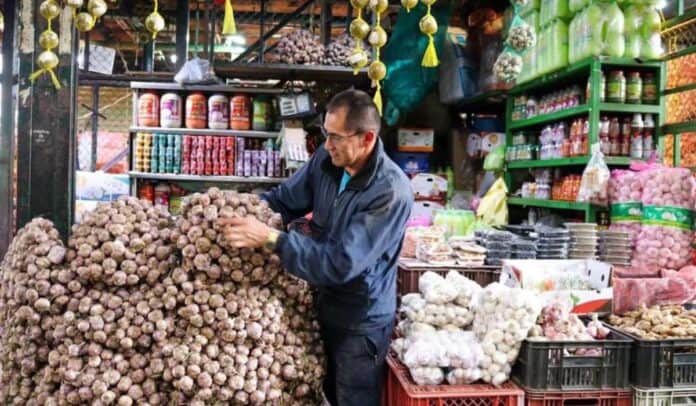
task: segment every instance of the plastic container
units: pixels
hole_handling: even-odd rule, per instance
[[[613,103],[626,103],[626,79],[624,75],[623,71],[618,70],[610,72],[607,84],[607,93],[606,98],[608,102]]]
[[[696,347],[696,339],[645,340],[624,332],[623,334],[633,339],[633,343],[631,359],[631,383],[635,386],[643,388],[667,388],[690,387],[696,386]],[[620,331],[613,327],[609,327],[614,331]]]
[[[159,120],[159,113],[160,109],[159,96],[153,92],[146,92],[141,94],[138,100],[138,122],[139,126],[148,127],[157,127],[160,125]]]
[[[542,390],[616,389],[630,388],[629,371],[631,352],[631,339],[627,336],[612,330],[607,339],[591,341],[537,341],[527,340],[523,341],[517,360],[513,367],[511,375],[514,380],[527,389]],[[589,348],[601,350],[601,356],[581,356],[571,355],[569,351]]]
[[[229,124],[229,102],[226,96],[219,94],[214,94],[209,97],[208,102],[208,127],[212,129],[227,129]]]
[[[645,104],[658,104],[658,93],[656,77],[653,73],[646,73],[643,75],[642,86],[642,102]]]
[[[654,389],[634,388],[633,406],[661,406],[684,405],[693,404],[696,397],[696,387],[691,388],[677,389]]]
[[[269,129],[271,124],[269,118],[271,115],[271,105],[270,101],[267,97],[263,96],[257,96],[253,99],[252,120],[252,129],[258,131],[265,131]]]
[[[230,128],[234,130],[249,130],[251,127],[251,100],[246,94],[237,94],[230,101]]]
[[[639,72],[630,72],[626,81],[626,89],[625,102],[631,104],[640,104],[642,100],[642,95],[643,85],[641,77]]]
[[[386,361],[388,367],[384,398],[384,405],[391,406],[478,406],[486,405],[503,406],[525,406],[525,392],[512,382],[507,382],[498,387],[492,385],[482,384],[458,385],[432,385],[418,386],[411,378],[407,368],[392,355],[388,354]]]
[[[449,267],[446,269],[441,269],[430,267],[416,267],[412,268],[399,265],[397,275],[397,292],[400,296],[405,294],[418,292],[418,281],[421,275],[427,272],[433,272],[438,274],[443,277],[451,270],[455,270],[462,275],[476,282],[483,287],[499,280],[500,274],[500,269],[493,267],[468,268],[462,267]]]
[[[175,93],[165,93],[160,100],[160,126],[166,128],[180,128],[182,125],[183,110],[181,97]]]
[[[186,117],[185,119],[187,128],[196,129],[202,129],[206,128],[207,114],[206,97],[200,93],[191,93],[186,99]]]
[[[565,391],[561,392],[553,391],[535,391],[525,390],[526,406],[563,406],[567,405],[620,406],[632,406],[633,396],[633,392],[629,390],[622,391],[618,390],[584,391]]]

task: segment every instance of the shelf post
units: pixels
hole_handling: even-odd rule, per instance
[[[15,116],[14,112],[17,105],[16,98],[16,88],[14,84],[14,63],[17,52],[15,48],[15,37],[17,8],[18,4],[10,0],[3,3],[2,9],[5,20],[5,28],[2,40],[2,73],[0,77],[2,81],[2,99],[0,120],[0,258],[4,257],[14,231],[13,192],[15,183],[13,173],[15,154]]]
[[[590,80],[590,100],[586,101],[590,107],[589,118],[589,143],[590,151],[586,151],[589,156],[591,153],[591,146],[598,142],[599,136],[600,112],[599,105],[601,101],[600,94],[602,67],[601,62],[598,58],[594,58],[590,65],[590,72],[588,80]]]

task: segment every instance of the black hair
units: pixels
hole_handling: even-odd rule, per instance
[[[346,109],[345,126],[347,130],[359,133],[369,131],[373,131],[378,135],[381,127],[381,119],[377,108],[369,94],[363,91],[354,89],[347,89],[335,95],[329,102],[326,108],[327,112],[334,112],[340,109]]]

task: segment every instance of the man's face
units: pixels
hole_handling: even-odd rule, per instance
[[[359,160],[367,151],[367,143],[364,134],[348,130],[345,122],[346,110],[342,108],[332,112],[328,112],[325,117],[324,124],[325,134],[326,138],[325,147],[331,158],[333,165],[340,167],[350,166]]]

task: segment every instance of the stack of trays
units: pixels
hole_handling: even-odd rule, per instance
[[[600,259],[605,262],[619,266],[629,266],[632,258],[631,240],[630,233],[621,231],[601,231],[599,234],[599,245]]]
[[[536,233],[530,233],[528,238],[524,238],[518,237],[511,241],[511,254],[513,259],[536,259],[537,255],[537,240]]]
[[[502,259],[511,259],[511,242],[515,235],[507,231],[489,230],[476,231],[476,243],[486,249],[486,264],[489,265],[498,266],[502,264]]]
[[[599,239],[597,227],[597,224],[593,223],[565,223],[565,225],[569,230],[571,237],[571,244],[568,259],[597,259],[597,251]]]
[[[537,259],[566,259],[568,256],[570,239],[571,241],[569,230],[561,228],[555,228],[543,226],[537,228],[537,234],[538,236],[536,244],[537,248]]]
[[[459,265],[474,267],[484,265],[486,254],[486,249],[476,244],[473,239],[458,237],[453,237],[449,239],[449,244],[453,251]]]

